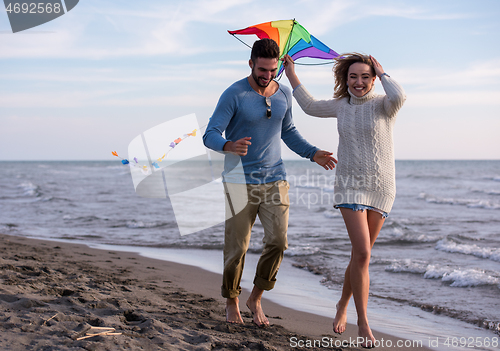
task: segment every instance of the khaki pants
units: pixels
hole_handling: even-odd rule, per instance
[[[283,257],[283,253],[287,248],[287,232],[289,211],[288,182],[282,180],[264,184],[244,184],[224,183],[226,195],[226,210],[223,283],[221,291],[223,298],[236,298],[241,292],[240,282],[244,266],[245,255],[248,249],[252,230],[257,214],[264,228],[264,248],[258,263],[254,280],[254,285],[263,290],[272,290],[276,281],[276,276]]]

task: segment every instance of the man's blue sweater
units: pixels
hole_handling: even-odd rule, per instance
[[[241,157],[242,163],[247,184],[260,184],[286,179],[285,167],[281,158],[281,138],[292,151],[301,156],[312,160],[318,148],[308,143],[299,133],[293,123],[292,116],[292,96],[289,89],[279,84],[279,89],[271,97],[271,118],[267,118],[266,113],[267,109],[266,98],[255,91],[248,81],[248,77],[236,82],[224,91],[209,122],[203,138],[205,146],[221,153],[227,141],[236,141],[245,137],[251,137],[247,155]],[[231,182],[230,171],[235,167],[239,160],[239,156],[227,153],[225,160],[224,181]],[[225,130],[225,138],[221,135]]]

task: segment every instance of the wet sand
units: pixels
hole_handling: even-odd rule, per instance
[[[283,307],[264,299],[263,306],[271,324],[270,328],[259,328],[251,322],[251,316],[244,305],[249,293],[245,290],[239,300],[245,325],[226,324],[224,313],[224,300],[220,295],[221,276],[196,267],[142,257],[134,253],[92,249],[84,245],[38,240],[0,234],[0,350],[245,350],[356,350],[356,326],[350,324],[345,334],[337,335],[332,333],[332,319]],[[398,347],[405,340],[373,331],[381,343],[376,350],[430,350],[425,347],[405,345]]]

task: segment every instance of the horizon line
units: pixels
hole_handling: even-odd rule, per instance
[[[116,162],[116,160],[98,159],[36,159],[15,159],[7,160],[9,159],[1,160],[0,158],[0,162]],[[500,161],[500,158],[495,159],[491,158],[479,159],[457,159],[453,158],[447,159],[442,158],[436,159],[416,159],[411,158],[405,159],[404,157],[400,159],[395,159],[395,161]],[[308,159],[282,159],[283,161],[294,162],[312,162]],[[172,159],[164,161],[186,161],[188,160],[182,159]],[[212,162],[219,161],[223,161],[221,160],[212,160]],[[199,161],[193,160],[193,162],[203,162]]]

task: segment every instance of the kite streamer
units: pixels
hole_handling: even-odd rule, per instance
[[[227,31],[236,38],[241,41],[236,35],[242,35],[255,34],[259,39],[268,38],[273,39],[278,45],[280,49],[280,53],[278,65],[278,78],[284,70],[282,58],[287,54],[291,56],[294,61],[300,58],[306,57],[332,60],[340,55],[334,51],[313,36],[295,20],[281,20],[263,23],[251,26],[244,29]]]
[[[153,168],[152,169],[159,169],[160,167],[158,163],[162,161],[167,158],[168,154],[182,141],[189,137],[193,137],[197,135],[197,129],[195,129],[190,133],[184,134],[183,136],[176,139],[169,144],[170,149],[160,157],[156,159],[151,164]],[[131,162],[127,159],[120,157],[116,151],[112,151],[112,155],[116,157],[120,158],[123,165],[129,165],[130,167],[134,167],[139,168],[146,176],[152,173],[151,168],[146,165],[140,165],[137,157],[134,157],[133,160],[135,162]]]

